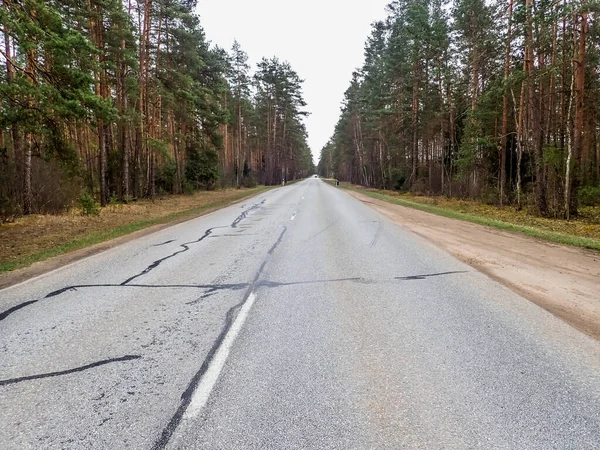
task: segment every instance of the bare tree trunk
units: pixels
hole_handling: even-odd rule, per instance
[[[90,16],[90,32],[99,51],[97,58],[99,66],[99,73],[95,73],[95,92],[98,97],[104,98],[106,87],[106,75],[104,65],[103,23],[102,16],[102,9],[97,5],[92,5],[92,1],[88,1]],[[107,206],[107,186],[106,182],[107,158],[105,125],[102,119],[98,118],[96,122],[97,126],[99,162],[100,206]]]
[[[500,207],[502,207],[505,195],[504,190],[506,186],[506,161],[508,137],[508,117],[509,113],[508,100],[508,87],[507,85],[510,74],[510,53],[512,38],[512,26],[513,0],[509,0],[508,15],[508,30],[505,50],[504,73],[504,81],[505,85],[504,89],[503,100],[502,130],[500,154],[500,190],[499,197]]]
[[[575,115],[572,156],[572,160],[573,168],[570,182],[568,202],[565,208],[569,211],[567,218],[577,214],[578,204],[577,192],[580,182],[580,177],[579,170],[583,144],[584,115],[585,73],[586,41],[587,35],[587,12],[582,12],[580,17],[579,40],[574,35],[574,48],[577,56],[573,58],[573,72],[575,95]],[[577,13],[574,20],[574,26],[577,22]]]
[[[521,166],[523,151],[523,131],[524,115],[525,81],[522,82],[521,89],[521,94],[518,114],[515,110],[516,132],[517,160],[516,174],[517,182],[516,186],[517,202],[517,209],[520,210],[522,209],[521,197],[522,191]],[[513,90],[511,92],[515,109],[517,104]]]
[[[556,75],[553,69],[550,74],[549,89],[549,98],[547,112],[548,116],[547,135],[546,141],[549,145],[553,139],[556,143],[557,138],[555,106],[556,88]],[[554,70],[556,66],[557,52],[557,43],[558,25],[556,21],[554,21],[552,27],[553,38],[552,45],[551,66]]]
[[[122,119],[120,119],[117,126],[118,142],[118,146],[121,151],[121,161],[122,165],[121,169],[121,198],[125,200],[130,198],[129,150],[127,138],[127,129]],[[128,102],[127,93],[125,87],[125,73],[126,69],[124,61],[121,59],[118,63],[118,67],[116,77],[116,96],[118,109],[121,115],[125,114],[128,106]],[[126,43],[124,38],[121,43],[121,51],[124,52],[126,48]]]
[[[358,160],[359,166],[359,177],[358,182],[362,185],[367,185],[367,182],[364,169],[363,147],[362,144],[362,133],[361,120],[359,115],[355,112],[354,119],[354,137],[356,152]]]
[[[418,133],[419,111],[419,61],[415,60],[413,67],[413,80],[412,103],[412,158],[411,163],[412,167],[410,180],[412,186],[416,182],[418,173],[419,148]]]
[[[562,151],[565,147],[565,141],[566,127],[568,127],[568,120],[565,121],[567,114],[567,102],[566,98],[567,86],[567,49],[566,26],[566,15],[564,15],[562,23],[562,54],[561,77],[562,86],[560,98],[560,147]],[[563,8],[566,8],[567,0],[563,0]]]
[[[24,166],[23,181],[23,213],[26,215],[33,213],[32,176],[32,151],[33,141],[31,132],[25,132],[25,144],[23,156],[24,158],[23,168]],[[35,84],[35,79],[33,78],[34,62],[36,55],[34,49],[28,49],[26,52],[26,65],[27,79],[30,84]],[[29,108],[33,107],[31,98],[27,100]],[[32,18],[36,18],[36,10],[31,11]]]
[[[241,100],[242,99],[238,98],[238,115],[237,146],[237,160],[236,165],[237,163],[236,180],[236,187],[239,189],[241,186],[240,180],[241,162],[240,156],[241,154],[242,132],[242,126],[241,121],[242,117],[241,108]]]
[[[13,158],[17,165],[18,169],[22,167],[23,155],[23,140],[17,124],[13,124],[10,130],[10,132],[13,154]],[[13,83],[15,78],[15,70],[11,62],[12,53],[10,36],[7,29],[5,27],[5,35],[4,33],[5,41],[6,65],[6,74],[8,83]]]
[[[136,132],[136,140],[134,178],[134,187],[137,196],[139,192],[141,183],[139,179],[140,167],[140,161],[143,156],[143,152],[147,154],[145,122],[148,118],[147,98],[148,92],[148,75],[149,69],[148,65],[149,53],[149,38],[150,28],[151,0],[144,0],[143,21],[141,15],[141,10],[138,16],[138,26],[140,34],[139,57],[139,81],[138,116],[139,123]]]
[[[524,70],[527,81],[527,91],[526,91],[528,107],[529,133],[529,140],[533,148],[536,180],[535,181],[535,203],[538,214],[542,216],[546,216],[547,212],[545,183],[543,167],[541,113],[540,109],[536,106],[536,84],[540,84],[540,97],[542,96],[541,87],[541,83],[536,83],[533,70],[534,61],[533,44],[533,26],[532,7],[531,0],[526,0],[526,36]],[[542,59],[541,54],[538,54],[541,63]]]
[[[565,204],[565,217],[568,221],[571,215],[570,202],[572,185],[571,174],[571,170],[573,155],[573,142],[571,128],[570,124],[571,120],[571,114],[574,95],[574,83],[575,77],[574,74],[571,78],[570,92],[568,109],[567,109],[566,135],[567,153],[565,179],[565,196],[564,200]]]

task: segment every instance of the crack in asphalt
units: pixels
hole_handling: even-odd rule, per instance
[[[200,368],[193,377],[181,397],[181,403],[169,422],[162,431],[161,435],[152,448],[156,450],[164,449],[167,445],[180,423],[187,408],[191,402],[193,394],[200,382],[202,377],[210,365],[214,356],[231,327],[239,309],[243,306],[257,286],[265,267],[273,252],[281,242],[288,228],[284,226],[284,229],[277,240],[268,252],[267,256],[262,263],[253,280],[248,286],[243,298],[240,302],[229,309],[226,314],[224,324],[218,336],[211,347]]]
[[[268,255],[272,255],[272,254],[275,250],[280,244],[282,240],[284,235],[287,231],[287,227],[283,225],[283,229],[280,235],[277,240],[273,245],[268,251]]]
[[[126,285],[118,284],[112,284],[109,283],[105,284],[95,284],[75,285],[69,286],[47,294],[44,298],[50,298],[71,290],[75,290],[85,288],[108,287],[146,288],[187,288],[215,290],[235,290],[242,289],[248,285],[248,283],[213,284],[176,284],[160,285],[138,284],[130,284]]]
[[[21,382],[54,377],[80,372],[104,365],[111,363],[140,359],[142,355],[125,355],[125,356],[103,360],[99,361],[75,368],[66,370],[34,375],[2,380],[0,380],[0,386],[4,386]]]
[[[150,272],[157,267],[163,262],[189,250],[189,246],[200,242],[210,236],[215,229],[227,228],[227,226],[220,226],[207,229],[201,237],[195,240],[181,244],[182,249],[175,252],[167,256],[153,262],[142,271],[117,285],[108,284],[104,286],[127,286],[134,280]],[[237,228],[238,224],[247,217],[250,212],[261,207],[267,201],[263,196],[261,201],[246,209],[239,214],[228,227]],[[0,313],[0,322],[13,313],[29,305],[36,303],[41,299],[37,299],[20,303]],[[47,294],[44,298],[49,298],[61,294],[66,291],[74,289],[78,287],[92,287],[95,285],[82,285],[80,286],[69,286]],[[160,246],[176,241],[170,240],[154,246]]]
[[[370,248],[373,248],[377,242],[377,240],[378,240],[384,225],[382,221],[376,221],[377,224],[378,222],[377,229],[374,236],[370,242],[369,245]]]
[[[175,252],[165,257],[158,259],[145,268],[145,269],[121,283],[122,285],[126,285],[132,281],[152,271],[153,270],[165,261],[190,250],[190,245],[199,243],[211,235],[215,229],[227,228],[227,226],[218,226],[207,229],[201,237],[195,240],[181,244],[182,249]],[[261,207],[267,200],[263,198],[260,202],[255,204],[241,212],[228,227],[236,228],[239,223],[246,218],[250,212]]]
[[[266,199],[264,199],[259,203],[255,204],[251,207],[245,210],[234,220],[230,226],[232,228],[236,228],[239,223],[246,218],[249,213],[253,210],[260,208],[266,201]]]
[[[193,304],[197,303],[202,299],[210,296],[219,291],[234,290],[239,290],[249,287],[251,283],[206,284],[165,284],[161,285],[145,284],[107,284],[94,284],[74,285],[65,287],[47,294],[43,299],[51,298],[62,294],[68,291],[76,291],[77,289],[111,287],[137,288],[150,289],[175,289],[179,288],[200,289],[206,290],[200,298],[186,304]],[[277,287],[310,284],[314,284],[344,282],[353,282],[363,284],[374,284],[392,281],[401,281],[422,280],[432,277],[454,274],[468,273],[468,271],[449,271],[437,273],[424,274],[400,277],[396,277],[386,280],[369,279],[362,277],[353,277],[325,280],[312,280],[283,282],[264,280],[256,283],[256,287],[276,288]],[[40,298],[22,303],[0,313],[0,321],[4,320],[11,314],[27,306],[39,302]],[[271,255],[281,242],[284,235],[287,229],[285,227],[278,239],[268,251],[268,255]],[[264,260],[261,271],[266,263]]]
[[[400,280],[422,280],[431,277],[446,275],[453,274],[467,273],[469,271],[447,271],[449,272],[444,272],[429,274],[416,275],[403,277],[396,277],[393,279]]]
[[[32,301],[27,301],[10,308],[4,312],[0,313],[0,321],[4,320],[5,319],[11,314],[27,306],[38,302],[40,300],[30,300]]]
[[[326,231],[331,228],[338,223],[341,218],[339,215],[336,219],[324,228],[315,234],[309,237],[309,238],[305,241],[308,242],[320,235]]]
[[[180,245],[182,249],[162,258],[156,260],[139,273],[129,278],[121,283],[121,285],[126,285],[132,281],[144,275],[145,275],[153,270],[165,261],[170,259],[182,253],[186,252],[190,250],[190,245],[196,244],[202,241],[211,235],[214,229],[223,228],[227,228],[220,225],[220,227],[213,227],[206,230],[204,234],[199,238],[193,241],[187,242]]]
[[[175,239],[172,239],[167,241],[157,244],[151,246],[153,247],[157,247],[165,245],[170,243],[175,242]]]

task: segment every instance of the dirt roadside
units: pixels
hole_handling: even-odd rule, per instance
[[[515,233],[507,232],[471,223],[443,217],[372,198],[356,192],[348,191],[350,195],[367,204],[391,219],[480,271],[594,338],[600,339],[600,252],[553,244]]]

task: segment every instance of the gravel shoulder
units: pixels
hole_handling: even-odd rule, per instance
[[[412,232],[424,238],[497,281],[596,339],[600,339],[600,252],[558,245],[521,235],[444,217],[385,202],[356,192],[348,191],[350,195],[367,204]]]

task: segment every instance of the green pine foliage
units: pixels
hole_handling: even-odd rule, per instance
[[[89,0],[0,0],[0,169],[0,208],[3,221],[20,214],[58,212],[77,204],[83,191],[105,205],[112,198],[128,201],[137,197],[227,186],[277,183],[312,172],[312,157],[306,142],[301,81],[289,65],[273,59],[268,76],[261,62],[254,77],[241,46],[236,42],[230,54],[209,44],[198,17],[194,0]]]
[[[372,34],[366,40],[363,65],[353,73],[334,133],[322,151],[318,169],[320,174],[369,187],[412,191],[416,193],[472,198],[501,205],[509,203],[543,216],[568,217],[577,212],[577,201],[584,205],[594,203],[594,193],[600,184],[600,155],[598,151],[600,114],[600,9],[596,3],[583,0],[560,2],[540,0],[395,0],[388,5],[386,20],[372,24]]]

